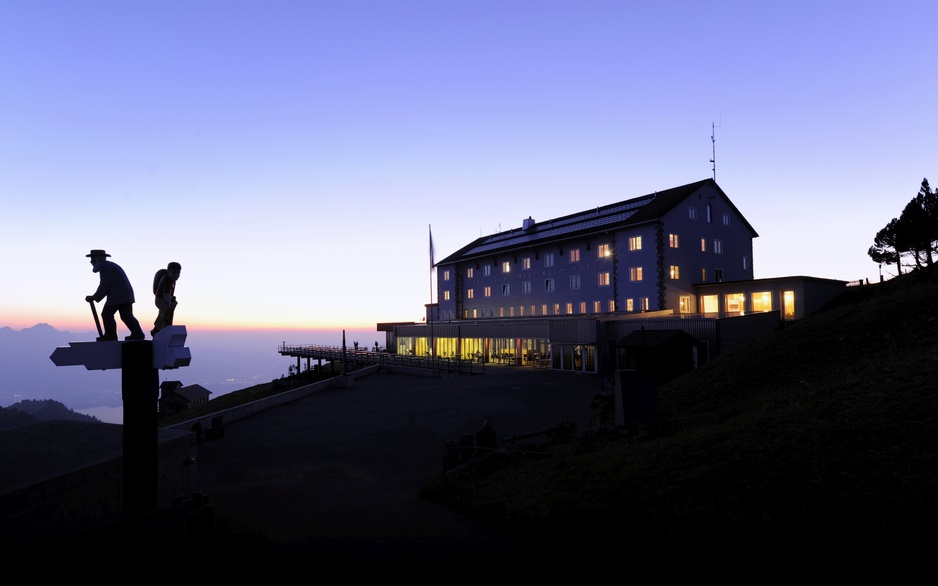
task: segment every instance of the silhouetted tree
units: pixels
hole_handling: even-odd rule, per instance
[[[902,257],[911,257],[912,262],[908,266],[918,268],[934,264],[933,256],[938,251],[938,192],[932,190],[926,178],[922,182],[919,192],[904,208],[899,218],[895,218],[875,235],[873,246],[868,250],[868,254],[875,262],[883,264],[896,264],[900,275],[902,271]]]

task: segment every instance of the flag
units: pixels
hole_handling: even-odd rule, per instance
[[[428,224],[429,234],[429,247],[430,265],[431,271],[434,267],[434,249],[432,235],[432,228]]]

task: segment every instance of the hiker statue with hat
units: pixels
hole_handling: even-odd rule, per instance
[[[122,321],[130,331],[130,335],[125,340],[145,340],[145,335],[138,321],[133,314],[133,304],[135,300],[132,286],[123,269],[117,264],[107,260],[111,255],[102,250],[94,249],[87,255],[93,267],[93,271],[100,274],[100,283],[96,292],[92,295],[86,296],[85,300],[92,304],[100,301],[106,297],[107,300],[101,313],[104,328],[103,332],[99,331],[98,341],[114,341],[118,340],[115,313],[119,313]]]

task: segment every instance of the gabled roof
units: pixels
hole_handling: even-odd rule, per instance
[[[175,393],[191,402],[195,401],[200,398],[205,397],[212,393],[200,385],[194,384],[180,388],[174,390]]]
[[[759,236],[712,178],[693,183],[599,207],[539,223],[525,221],[525,226],[480,238],[438,262],[436,266],[493,254],[502,251],[520,248],[596,232],[602,232],[657,220],[704,186],[711,185],[722,195],[755,237]]]

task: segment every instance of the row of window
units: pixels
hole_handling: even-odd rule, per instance
[[[697,208],[691,205],[688,209],[688,215],[689,219],[693,220],[697,220]],[[706,219],[707,223],[712,223],[712,209],[710,204],[707,204],[706,209]],[[722,213],[722,221],[724,226],[730,226],[730,213]]]
[[[629,252],[642,250],[642,236],[633,236],[628,239]],[[599,259],[608,258],[611,254],[608,244],[601,244],[596,251]],[[581,262],[580,248],[568,250],[569,262]],[[723,240],[713,239],[712,250],[714,254],[723,254]],[[554,253],[547,252],[543,256],[544,267],[554,267]],[[675,234],[669,234],[669,248],[679,248],[679,236]],[[531,257],[522,257],[521,262],[521,270],[531,270]],[[511,261],[502,261],[501,270],[503,274],[511,272]],[[483,265],[481,268],[482,276],[490,276],[492,272],[492,265]],[[466,277],[472,279],[475,275],[475,267],[466,268]],[[707,252],[707,238],[701,238],[701,252]],[[450,269],[445,269],[442,276],[444,281],[450,281]]]
[[[581,301],[577,304],[570,302],[563,304],[558,303],[526,306],[515,306],[492,308],[476,308],[464,310],[464,318],[469,319],[504,317],[549,316],[587,314],[589,309],[594,313],[602,313],[604,310],[602,301],[595,301],[590,304]],[[612,312],[616,311],[614,300],[608,300],[605,311]],[[648,298],[641,298],[640,302],[642,309],[647,311],[649,306]],[[627,299],[628,311],[634,311],[634,299]]]

